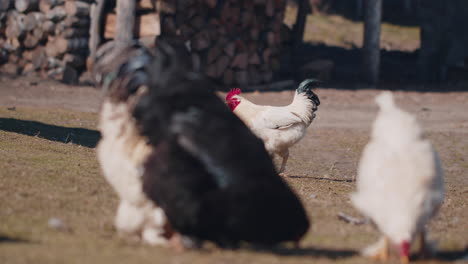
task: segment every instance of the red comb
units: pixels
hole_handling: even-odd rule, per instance
[[[234,88],[230,90],[230,92],[226,95],[226,99],[224,100],[229,101],[233,96],[238,95],[241,93],[241,89],[237,88]]]

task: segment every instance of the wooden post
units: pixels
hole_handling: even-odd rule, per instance
[[[307,15],[310,11],[309,1],[305,0],[299,0],[298,7],[298,9],[296,21],[293,27],[293,46],[296,46],[302,43],[303,39]]]
[[[89,43],[90,57],[91,65],[88,66],[92,68],[92,64],[94,64],[96,56],[96,52],[98,47],[101,43],[102,39],[102,33],[101,28],[102,22],[104,18],[103,16],[104,12],[104,8],[106,0],[97,0],[97,3],[93,3],[91,6],[90,15],[91,19],[90,32],[89,31],[90,39]]]
[[[135,21],[136,1],[118,0],[117,3],[116,14],[117,12],[116,36],[116,41],[117,45],[121,45],[123,46],[128,45],[132,42],[134,37],[133,32]]]
[[[380,56],[380,28],[382,8],[382,0],[365,0],[365,12],[364,16],[365,21],[364,26],[363,57],[363,77],[365,81],[372,85],[377,85],[379,78]]]

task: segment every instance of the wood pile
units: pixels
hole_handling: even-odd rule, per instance
[[[290,42],[290,30],[283,22],[286,0],[163,0],[158,2],[158,8],[161,18],[161,31],[165,34],[180,35],[184,40],[189,41],[193,52],[197,53],[200,57],[207,74],[211,77],[229,86],[249,86],[272,82],[274,71],[279,69],[281,48]]]
[[[67,83],[74,83],[78,81],[78,76],[85,68],[86,57],[88,52],[89,18],[90,4],[93,0],[13,0],[0,0],[0,15],[3,19],[0,25],[0,42],[4,48],[8,63],[3,66],[13,73],[27,73],[37,71],[46,76],[62,80]]]
[[[179,36],[189,43],[192,51],[197,54],[208,76],[228,86],[261,86],[272,82],[274,74],[279,68],[282,49],[291,43],[291,32],[283,22],[286,0],[157,0],[155,14],[152,0],[139,0],[137,6],[137,18],[134,31],[134,37],[144,39],[149,36],[148,42],[152,43],[155,36],[161,33]],[[0,64],[7,62],[0,70],[7,68],[16,73],[40,72],[46,76],[62,80],[69,83],[76,82],[81,72],[85,70],[88,53],[90,24],[90,12],[92,0],[0,0]],[[104,16],[100,31],[103,38],[108,40],[114,38],[116,18],[111,6]]]

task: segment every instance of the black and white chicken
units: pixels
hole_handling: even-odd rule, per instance
[[[122,203],[135,202],[130,210],[119,207],[116,223],[119,230],[126,229],[124,222],[133,226],[137,218],[149,219],[150,226],[158,226],[158,230],[150,232],[162,240],[167,238],[167,221],[171,229],[185,237],[203,241],[212,241],[221,246],[238,246],[242,241],[267,245],[288,241],[298,242],[308,229],[309,221],[300,200],[278,175],[262,141],[247,128],[240,119],[230,112],[216,95],[214,84],[197,71],[186,48],[160,39],[153,55],[141,47],[128,48],[120,57],[106,62],[114,71],[105,70],[100,79],[108,95],[101,114],[101,127],[103,138],[98,151],[102,167],[107,179],[119,194]],[[142,221],[138,230],[143,230],[142,238],[148,221]],[[132,210],[139,208],[138,218]],[[115,125],[117,119],[121,119],[121,123]],[[131,135],[125,140],[126,132]]]

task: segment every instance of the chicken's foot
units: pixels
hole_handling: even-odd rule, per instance
[[[386,261],[389,259],[389,241],[387,237],[384,236],[379,239],[379,241],[372,245],[364,249],[362,253],[363,255],[371,258],[375,260]]]

